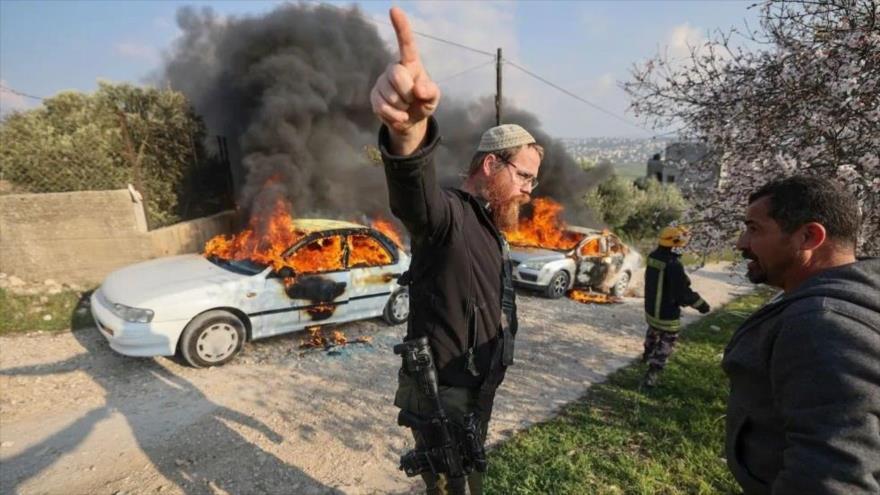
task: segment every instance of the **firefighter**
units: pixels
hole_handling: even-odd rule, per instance
[[[690,306],[705,314],[710,311],[710,305],[689,287],[691,283],[682,266],[678,250],[686,246],[688,239],[688,230],[682,226],[669,226],[662,229],[659,235],[658,247],[648,256],[645,274],[645,315],[648,326],[645,338],[643,360],[649,365],[643,382],[645,386],[652,387],[656,385],[658,378],[674,348],[680,327],[680,307]]]

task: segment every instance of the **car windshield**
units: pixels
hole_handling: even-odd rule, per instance
[[[267,267],[248,259],[236,260],[226,260],[215,256],[211,256],[207,259],[216,265],[233,272],[246,275],[254,275],[263,271]]]

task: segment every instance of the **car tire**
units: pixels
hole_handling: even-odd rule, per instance
[[[631,279],[631,274],[628,272],[624,272],[617,280],[611,289],[611,295],[617,297],[623,297],[626,291],[629,286]]]
[[[551,299],[557,299],[565,295],[569,287],[570,278],[567,272],[562,270],[555,273],[552,277],[549,284],[545,290],[545,296]]]
[[[180,354],[189,365],[198,368],[217,366],[222,365],[230,361],[241,351],[245,338],[245,328],[243,322],[236,316],[226,311],[218,310],[212,310],[201,314],[196,317],[187,325],[182,334],[179,343]]]
[[[410,305],[410,301],[408,289],[404,288],[398,290],[393,293],[386,304],[383,313],[383,319],[390,325],[395,325],[403,323],[407,321],[409,317]]]

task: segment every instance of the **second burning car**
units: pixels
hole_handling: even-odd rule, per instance
[[[409,296],[406,288],[398,285],[397,279],[409,266],[410,258],[398,243],[376,229],[348,222],[328,220],[297,220],[287,229],[296,234],[271,260],[240,259],[214,255],[186,255],[156,259],[126,267],[111,273],[91,297],[91,310],[98,327],[115,351],[129,356],[155,356],[180,354],[191,366],[202,367],[224,364],[237,354],[245,341],[286,333],[317,325],[345,322],[381,316],[390,324],[403,323],[409,316]],[[240,236],[232,241],[247,241],[249,236]]]
[[[605,230],[601,231],[582,227],[566,226],[563,235],[570,241],[563,247],[552,249],[518,246],[514,244],[511,248],[511,257],[514,265],[513,278],[518,286],[539,290],[548,298],[561,298],[569,290],[576,286],[584,287],[617,296],[623,296],[635,272],[641,265],[641,255],[621,241],[617,236]]]

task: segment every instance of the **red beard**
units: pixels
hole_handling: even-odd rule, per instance
[[[530,198],[527,194],[518,194],[511,197],[504,197],[504,191],[507,186],[505,182],[499,174],[497,174],[490,178],[484,190],[484,197],[488,200],[493,222],[499,230],[511,230],[515,229],[518,223],[520,210],[520,206],[529,202]]]

